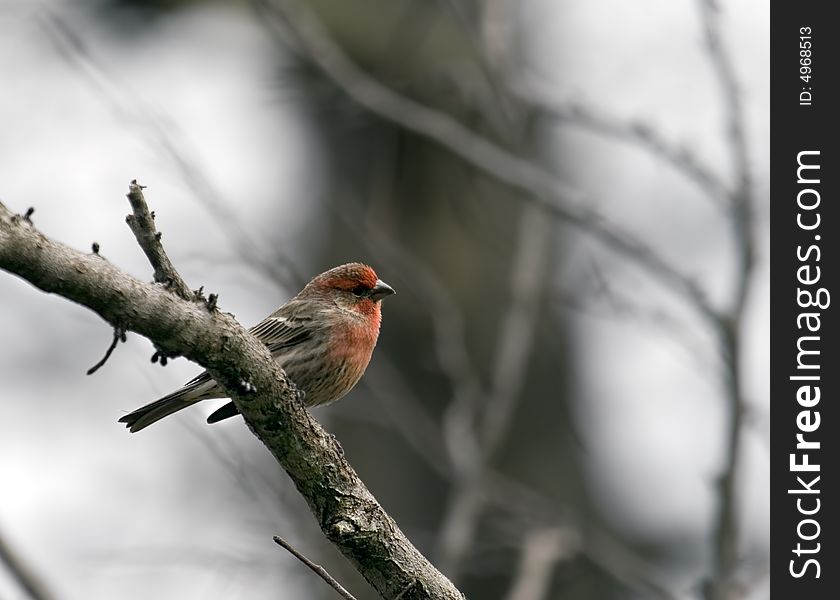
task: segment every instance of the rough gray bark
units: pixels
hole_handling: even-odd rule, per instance
[[[384,599],[463,599],[463,595],[408,540],[391,517],[382,508],[345,459],[338,443],[313,419],[296,398],[297,393],[264,346],[228,314],[215,310],[204,301],[186,301],[161,284],[145,283],[121,271],[99,255],[79,252],[42,235],[27,218],[13,213],[0,202],[0,269],[16,274],[47,293],[55,293],[93,310],[114,327],[135,332],[148,338],[164,353],[183,356],[203,366],[224,387],[254,434],[266,445],[303,494],[322,530]]]

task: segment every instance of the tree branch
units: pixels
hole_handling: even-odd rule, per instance
[[[145,336],[164,352],[181,355],[200,364],[224,387],[250,428],[285,469],[308,504],[322,530],[384,599],[393,599],[415,581],[405,599],[463,599],[462,595],[410,542],[361,481],[345,459],[338,443],[313,419],[298,400],[296,391],[266,348],[229,314],[210,310],[202,303],[181,299],[160,284],[143,283],[95,255],[85,254],[45,237],[19,215],[15,215],[0,202],[0,268],[21,277],[47,293],[55,293],[93,310],[111,324]]]
[[[126,221],[133,233],[139,245],[146,255],[154,270],[154,281],[168,286],[172,291],[185,300],[189,300],[193,297],[190,289],[174,267],[160,242],[161,234],[157,232],[154,222],[155,214],[149,210],[145,201],[142,190],[145,186],[139,185],[136,180],[132,180],[127,197],[131,205],[133,214],[127,216]]]
[[[708,58],[715,73],[724,107],[724,116],[731,158],[735,168],[735,188],[730,197],[730,211],[734,239],[738,248],[735,279],[735,293],[731,307],[720,317],[718,325],[718,340],[727,368],[723,379],[729,420],[726,438],[724,465],[719,482],[719,504],[713,532],[713,560],[712,576],[704,587],[707,600],[731,600],[739,596],[741,591],[736,580],[740,548],[740,527],[737,503],[737,487],[741,457],[741,436],[747,408],[743,381],[742,340],[745,313],[755,262],[755,241],[753,203],[754,188],[750,168],[750,159],[740,92],[731,56],[726,50],[719,26],[719,8],[713,0],[697,0],[708,51]]]
[[[313,562],[301,553],[282,537],[275,535],[273,538],[274,542],[285,549],[291,554],[325,581],[329,585],[341,596],[347,600],[356,600],[356,598],[348,591],[333,577],[329,573],[324,567]]]

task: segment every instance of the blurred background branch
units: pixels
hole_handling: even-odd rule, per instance
[[[542,169],[534,162],[507,150],[476,134],[445,113],[430,108],[397,93],[373,79],[351,62],[328,35],[312,11],[296,0],[253,0],[268,24],[280,16],[288,28],[272,30],[276,36],[291,30],[301,45],[306,57],[357,103],[381,117],[389,120],[408,130],[425,136],[439,143],[490,176],[528,193],[521,198],[544,207],[556,216],[571,223],[582,231],[593,236],[623,257],[636,262],[674,288],[703,315],[712,320],[717,318],[714,308],[708,304],[705,293],[695,283],[636,236],[610,224],[605,217],[587,206],[587,195]]]
[[[744,595],[742,584],[738,579],[738,566],[740,559],[740,522],[738,502],[742,437],[747,408],[743,381],[744,371],[743,363],[745,319],[755,266],[755,247],[754,196],[752,166],[745,129],[746,125],[741,103],[741,93],[730,55],[725,46],[720,29],[720,10],[714,0],[697,0],[710,62],[714,70],[724,111],[726,138],[735,184],[729,199],[730,220],[736,247],[734,297],[727,312],[722,315],[719,324],[719,343],[726,367],[723,378],[729,421],[726,435],[724,466],[719,483],[718,513],[713,532],[713,574],[705,587],[708,600],[733,600]]]

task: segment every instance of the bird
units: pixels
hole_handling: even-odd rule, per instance
[[[381,322],[381,299],[396,293],[390,285],[379,279],[373,268],[365,264],[354,262],[335,267],[316,276],[293,298],[249,330],[265,345],[299,391],[303,392],[303,403],[308,407],[324,405],[339,399],[352,389],[365,372],[377,341]],[[203,400],[229,397],[205,370],[180,388],[154,402],[136,409],[119,419],[132,432],[140,431],[163,418]],[[212,424],[239,414],[232,401],[209,415],[207,422]]]

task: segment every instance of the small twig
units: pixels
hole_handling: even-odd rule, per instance
[[[120,326],[114,326],[114,332],[113,339],[103,358],[88,370],[86,374],[91,375],[101,368],[107,361],[119,342],[126,342],[126,329]]]
[[[136,180],[132,180],[127,196],[132,207],[133,214],[127,216],[126,221],[134,234],[139,245],[146,255],[154,270],[154,282],[162,283],[183,299],[189,300],[193,298],[193,294],[171,262],[160,241],[161,233],[156,230],[153,217],[148,208],[142,192],[143,186],[139,185]]]
[[[35,210],[34,207],[29,207],[23,216],[23,220],[31,225],[32,223],[31,217]]]
[[[200,286],[199,289],[192,292],[192,297],[195,302],[203,302],[207,308],[208,312],[214,312],[218,310],[218,294],[212,293],[207,297],[204,296],[204,286]]]
[[[273,538],[274,542],[284,548],[319,576],[334,589],[338,592],[338,594],[347,600],[356,600],[354,596],[349,592],[321,566],[314,563],[298,551],[290,544],[285,540],[279,536],[274,535]]]

